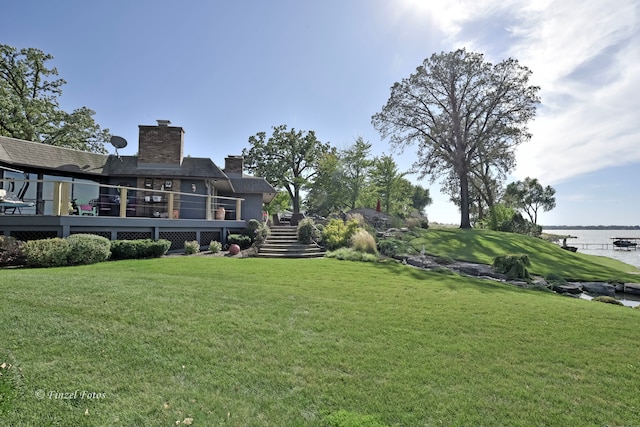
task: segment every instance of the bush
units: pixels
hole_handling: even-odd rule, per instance
[[[23,251],[24,242],[16,239],[16,238],[8,236],[0,236],[0,266],[24,265],[26,261],[25,255]]]
[[[269,228],[263,223],[255,219],[249,220],[245,229],[242,234],[247,236],[251,239],[251,243],[256,243],[258,246],[262,245],[268,236],[269,232]]]
[[[322,240],[327,248],[330,250],[334,250],[341,247],[347,247],[351,236],[359,229],[359,224],[357,219],[352,219],[346,222],[346,223],[338,219],[332,219],[326,226],[322,235]]]
[[[195,241],[186,241],[184,242],[184,246],[185,254],[189,255],[199,253],[200,251],[200,246],[199,242],[194,240]]]
[[[310,218],[303,218],[299,223],[297,229],[297,237],[298,241],[305,244],[309,244],[315,241],[316,242],[320,240],[320,231],[316,226],[314,220]]]
[[[54,267],[67,265],[71,248],[71,244],[67,239],[55,238],[27,241],[23,247],[26,260],[26,264],[31,267]]]
[[[209,245],[209,251],[213,253],[219,253],[222,249],[222,244],[218,241],[211,241]]]
[[[381,254],[385,256],[392,257],[399,255],[406,255],[415,254],[416,251],[410,243],[401,239],[391,238],[386,238],[388,239],[383,239],[378,242],[378,249]]]
[[[164,255],[169,249],[171,245],[170,241],[163,239],[156,241],[149,239],[143,239],[141,240],[116,240],[111,242],[111,259],[114,260],[133,259],[152,258],[156,258]]]
[[[622,302],[618,300],[613,297],[607,296],[599,296],[592,299],[595,301],[612,304],[617,305],[624,305]]]
[[[421,222],[419,218],[414,217],[410,217],[405,220],[405,225],[408,229],[412,230],[421,226]]]
[[[328,258],[333,258],[341,260],[355,261],[366,262],[377,262],[378,258],[376,255],[368,253],[362,252],[357,251],[351,248],[345,248],[344,247],[333,251],[328,252],[324,255]]]
[[[68,237],[67,240],[70,244],[68,259],[68,265],[84,265],[107,261],[111,255],[111,243],[109,239],[101,236],[89,234],[76,234]]]
[[[243,234],[230,234],[227,238],[227,242],[230,246],[232,244],[236,244],[242,249],[246,249],[250,247],[252,243],[252,240],[250,236]]]
[[[506,274],[509,279],[530,279],[530,275],[526,267],[531,266],[530,261],[527,254],[517,254],[513,255],[508,255],[496,257],[493,263],[493,268],[496,272]]]
[[[367,253],[373,254],[377,255],[377,248],[375,239],[370,233],[363,229],[358,229],[351,237],[349,241],[350,243],[350,247],[357,251]]]

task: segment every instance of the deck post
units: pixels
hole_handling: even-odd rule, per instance
[[[54,181],[53,200],[53,216],[66,216],[69,214],[70,196],[70,182]]]
[[[211,220],[213,219],[212,214],[212,197],[211,195],[207,195],[206,202],[206,207],[205,205],[206,213],[206,220]]]
[[[119,215],[122,219],[126,217],[127,199],[127,191],[128,191],[126,187],[122,187],[118,190],[120,190],[120,204]]]
[[[236,199],[236,221],[240,221],[241,219],[241,201],[240,199]]]
[[[169,192],[168,197],[168,217],[171,219],[175,219],[174,212],[174,194],[173,192]]]

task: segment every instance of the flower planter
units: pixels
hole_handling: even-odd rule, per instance
[[[224,208],[217,208],[215,211],[215,219],[218,220],[224,220],[225,218],[225,213],[226,213]]]

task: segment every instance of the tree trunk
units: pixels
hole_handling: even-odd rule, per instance
[[[300,189],[298,186],[294,186],[294,196],[292,199],[293,209],[293,213],[296,214],[300,213]]]
[[[460,229],[468,229],[472,228],[470,222],[469,198],[468,179],[468,175],[465,173],[461,173],[459,178],[460,178],[461,212],[461,218]]]

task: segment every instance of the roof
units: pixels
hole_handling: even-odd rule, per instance
[[[266,204],[272,201],[276,194],[275,188],[262,177],[255,177],[247,175],[237,176],[230,176],[229,178],[236,193],[243,194],[263,194],[263,200]]]
[[[0,136],[0,165],[6,165],[18,169],[39,169],[61,173],[71,173],[75,174],[129,177],[137,176],[158,177],[193,178],[211,179],[217,182],[216,186],[222,191],[227,191],[243,194],[263,194],[264,202],[270,202],[275,195],[276,191],[265,179],[246,175],[236,175],[228,176],[209,158],[184,157],[181,165],[163,164],[139,164],[137,156],[118,156],[94,153],[7,137]]]
[[[104,173],[110,176],[143,176],[182,177],[192,177],[216,179],[229,179],[212,160],[207,158],[199,158],[185,157],[181,165],[163,164],[139,164],[136,156],[122,156],[119,158],[111,156],[104,168]]]
[[[55,170],[61,172],[95,175],[103,175],[103,168],[110,156],[91,152],[82,151],[35,142],[0,136],[0,163],[5,163],[17,168],[22,168]]]

